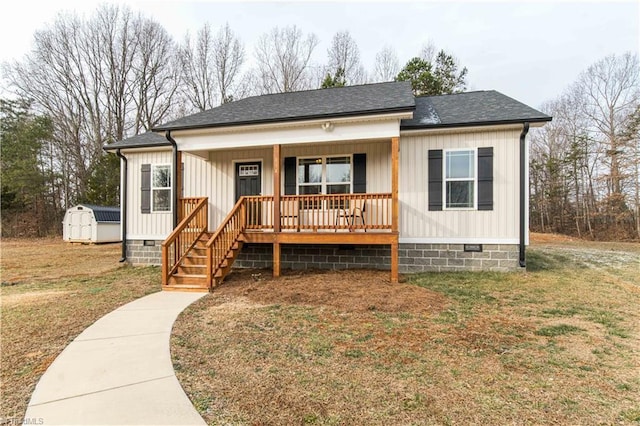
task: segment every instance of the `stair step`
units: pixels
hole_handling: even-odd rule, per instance
[[[169,279],[169,285],[178,284],[194,284],[203,286],[207,287],[206,275],[202,274],[194,274],[174,273]]]
[[[189,275],[204,276],[206,279],[206,265],[180,265],[177,270],[177,275]]]
[[[185,256],[182,261],[181,266],[206,266],[207,259],[206,256]]]
[[[198,285],[178,284],[170,284],[161,287],[163,291],[171,291],[192,292],[208,292],[209,290],[207,286]]]

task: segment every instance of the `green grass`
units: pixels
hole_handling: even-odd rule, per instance
[[[558,325],[543,327],[535,331],[535,334],[540,336],[553,337],[579,332],[584,330],[578,327],[570,325],[564,324],[560,324]]]

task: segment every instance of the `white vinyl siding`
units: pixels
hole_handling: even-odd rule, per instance
[[[235,163],[245,161],[262,161],[262,195],[273,195],[273,151],[271,147],[257,149],[212,151],[208,153],[209,160],[183,152],[184,172],[184,197],[209,197],[210,229],[214,230],[232,208],[234,204],[235,180]],[[284,157],[324,157],[343,156],[347,153],[367,153],[367,192],[391,192],[391,182],[390,141],[375,142],[288,146],[283,146],[281,153],[281,171],[284,171]],[[284,175],[281,173],[282,192],[284,192]]]
[[[142,164],[151,164],[153,169],[154,165],[172,165],[172,154],[170,150],[158,152],[148,152],[126,153],[124,154],[128,160],[127,222],[127,239],[148,239],[163,240],[169,235],[172,229],[172,216],[171,209],[166,212],[156,212],[152,214],[141,214],[141,168]]]
[[[401,241],[422,242],[460,242],[517,241],[519,237],[519,137],[520,131],[516,129],[499,131],[476,131],[453,133],[439,133],[416,136],[402,136],[400,140],[399,186],[400,214],[399,223]],[[444,150],[475,150],[480,147],[494,147],[493,163],[494,169],[493,192],[494,206],[492,211],[482,211],[463,209],[436,211],[428,211],[428,151],[437,149]]]

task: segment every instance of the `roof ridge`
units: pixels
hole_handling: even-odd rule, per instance
[[[367,83],[352,85],[348,85],[333,87],[322,88],[308,89],[285,92],[267,93],[258,95],[254,95],[224,104],[201,112],[209,111],[212,109],[232,103],[240,102],[246,100],[253,99],[261,97],[265,97],[280,96],[290,94],[301,93],[305,93],[336,90],[343,89],[358,88],[368,86],[382,85],[386,84],[401,83],[408,83],[408,81],[389,81],[383,82]]]
[[[416,99],[425,98],[445,97],[446,96],[455,96],[468,94],[479,93],[487,93],[491,92],[502,93],[490,88],[489,90],[477,90],[454,93],[453,93],[434,95],[423,95],[415,96]]]

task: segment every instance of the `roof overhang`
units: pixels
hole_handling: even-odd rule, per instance
[[[112,147],[108,145],[103,147],[103,150],[109,152],[116,152],[118,149],[126,153],[134,153],[166,151],[172,151],[172,145],[158,144],[150,144],[148,145],[136,146],[126,147],[128,146]]]
[[[181,130],[172,130],[171,135],[181,151],[208,151],[222,149],[245,148],[263,146],[334,142],[379,139],[386,139],[400,136],[400,120],[412,117],[413,111],[403,111],[383,114],[376,114],[347,117],[320,118],[300,121],[291,121],[234,126]]]
[[[525,122],[528,122],[530,127],[542,127],[551,119],[545,120],[519,121],[508,121],[477,123],[469,123],[445,125],[438,125],[421,127],[401,128],[401,135],[441,134],[446,133],[476,132],[481,131],[516,130],[521,130]]]

